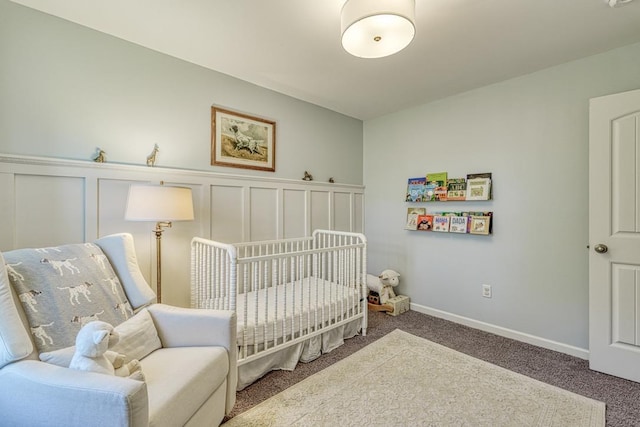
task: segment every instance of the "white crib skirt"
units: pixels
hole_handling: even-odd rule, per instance
[[[345,339],[351,338],[355,336],[360,332],[362,325],[362,319],[356,319],[342,326],[335,328],[297,344],[285,348],[270,355],[265,356],[245,364],[238,367],[238,381],[237,390],[240,391],[260,378],[273,370],[284,370],[293,371],[298,362],[308,363],[316,359],[323,354],[328,353],[342,345]]]

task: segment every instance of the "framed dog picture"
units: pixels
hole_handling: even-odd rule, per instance
[[[224,109],[213,106],[212,111],[211,123],[212,135],[211,164],[216,165],[270,171],[275,172],[275,151],[276,143],[275,138],[276,122]]]

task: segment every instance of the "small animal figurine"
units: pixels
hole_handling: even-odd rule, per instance
[[[98,147],[97,150],[98,150],[98,154],[95,156],[93,160],[94,162],[103,163],[106,161],[106,152]]]
[[[149,156],[147,156],[146,162],[147,166],[154,166],[156,161],[157,155],[158,151],[159,153],[159,148],[157,144],[155,144],[153,150]]]
[[[312,175],[307,171],[304,172],[304,177],[302,179],[306,181],[312,181],[313,179]]]

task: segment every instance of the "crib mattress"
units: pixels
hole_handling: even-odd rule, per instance
[[[302,333],[306,334],[311,327],[313,331],[323,325],[324,327],[353,315],[358,308],[360,297],[357,288],[342,285],[313,277],[255,291],[238,294],[236,301],[237,329],[237,342],[238,346],[251,345],[260,345],[266,341],[273,345],[274,340],[280,343],[283,336],[288,341]]]

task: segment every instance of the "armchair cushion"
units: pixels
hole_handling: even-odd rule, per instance
[[[123,289],[104,252],[96,244],[86,243],[38,249],[20,249],[4,253],[4,258],[13,271],[9,278],[22,304],[30,326],[35,345],[39,352],[51,351],[70,346],[74,344],[77,333],[83,325],[92,320],[101,320],[116,326],[134,314]]]
[[[0,324],[0,368],[11,362],[22,359],[27,356],[34,350],[29,336],[24,328],[18,312],[16,308],[10,285],[7,270],[1,253],[0,256],[0,311],[3,315]]]
[[[229,356],[224,347],[177,347],[175,348],[163,348],[152,353],[141,361],[142,370],[145,374],[149,397],[149,425],[181,426],[186,424],[189,419],[206,401],[214,390],[221,388],[225,390],[225,383],[229,370]],[[224,403],[220,409],[224,416]]]
[[[236,397],[237,373],[237,361],[236,330],[237,324],[235,311],[221,310],[191,309],[171,306],[163,304],[152,304],[148,309],[154,321],[163,347],[192,347],[201,348],[211,346],[220,346],[224,348],[228,355],[229,366],[226,387],[226,413],[230,412],[235,403]],[[197,329],[193,325],[198,325]]]

